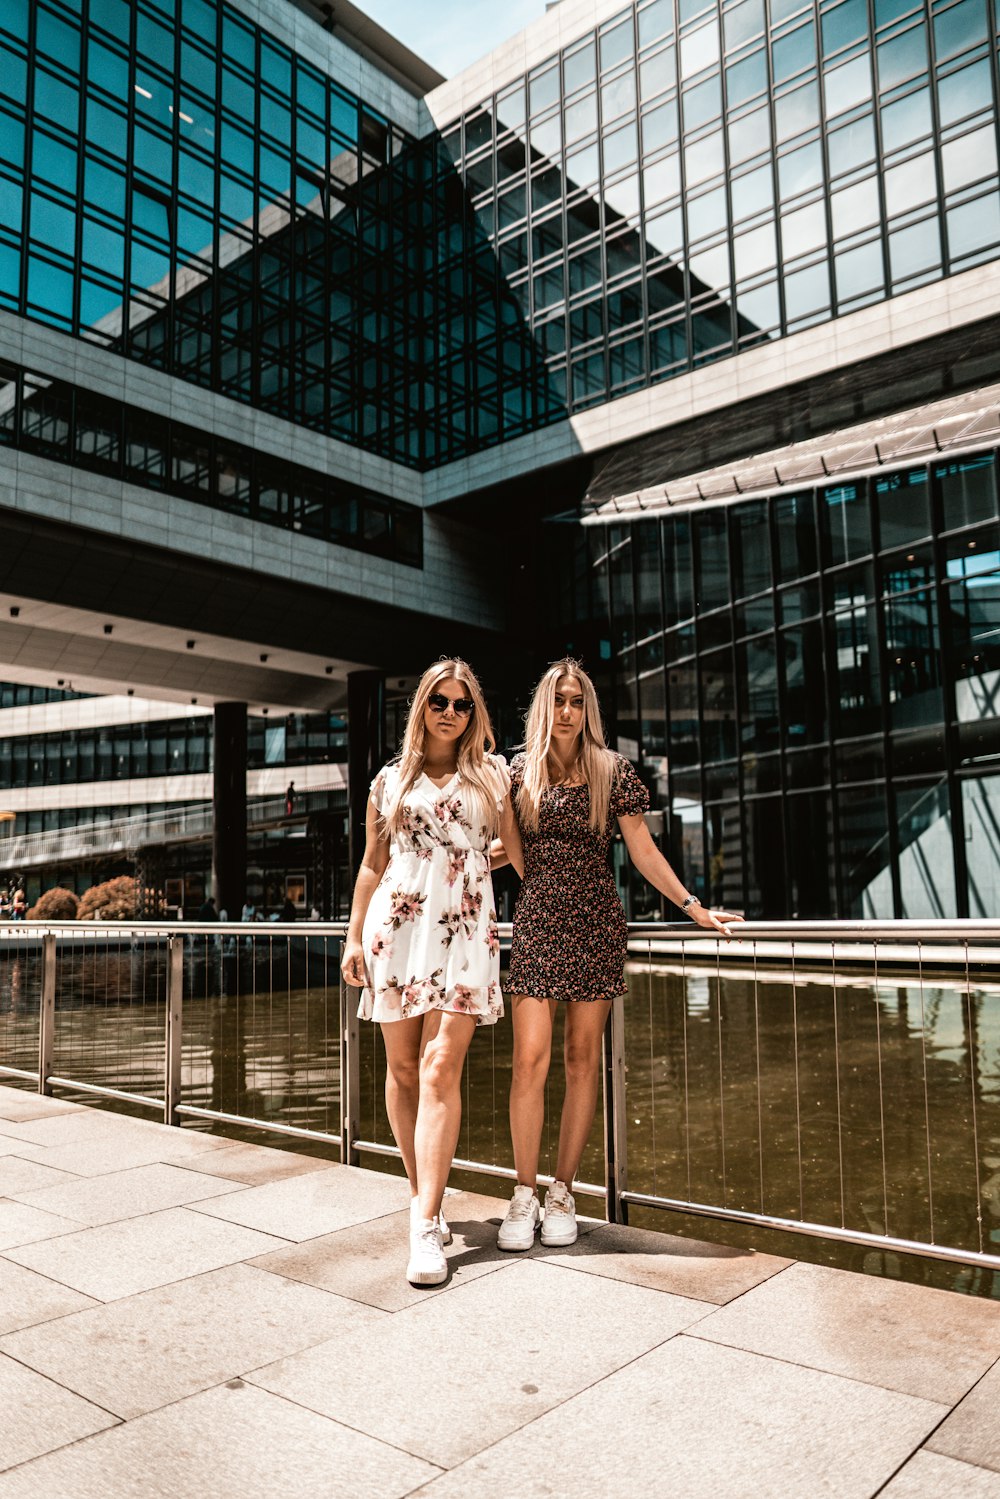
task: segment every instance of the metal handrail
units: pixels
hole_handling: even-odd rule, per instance
[[[360,1153],[390,1156],[399,1153],[388,1142],[364,1138],[360,1119],[360,1041],[355,1009],[340,986],[340,1134],[270,1119],[254,1118],[181,1101],[180,1072],[184,1017],[185,953],[243,951],[248,944],[274,939],[344,939],[348,929],[345,921],[248,922],[134,921],[0,922],[0,955],[14,938],[15,949],[42,949],[37,1071],[0,1064],[0,1074],[35,1083],[42,1094],[60,1086],[161,1110],[166,1123],[177,1124],[186,1118],[248,1126],[337,1145],[344,1163],[358,1163]],[[57,1074],[53,1065],[58,965],[67,950],[96,941],[166,947],[167,963],[163,1097],[130,1092]],[[918,964],[932,950],[935,959],[964,970],[965,1002],[971,1022],[970,957],[978,962],[985,947],[991,968],[1000,966],[1000,919],[893,921],[752,921],[733,926],[733,942],[690,922],[632,922],[628,929],[630,948],[677,961],[672,950],[695,961],[693,972],[704,972],[704,951],[710,949],[714,964],[788,949],[797,954],[812,962],[811,944],[827,944],[836,967],[845,948],[854,948],[854,957],[873,962],[876,984],[882,955],[916,952]],[[850,1228],[844,1223],[807,1221],[804,1208],[800,1219],[760,1212],[697,1199],[688,1182],[688,1197],[633,1190],[628,1183],[626,1006],[614,1005],[604,1044],[605,1188],[581,1183],[581,1192],[605,1192],[608,1220],[626,1222],[630,1206],[650,1207],[876,1248],[1000,1270],[1000,1254],[986,1252],[977,1142],[973,1148],[980,1249],[976,1250],[935,1243],[933,1211],[927,1241]],[[502,1164],[461,1159],[456,1166],[496,1177],[513,1177],[514,1171]],[[511,924],[500,925],[501,939],[510,940]],[[975,1061],[970,1079],[975,1094]]]

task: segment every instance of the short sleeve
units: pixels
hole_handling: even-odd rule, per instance
[[[512,759],[509,766],[509,775],[512,790],[516,792],[520,785],[523,779],[525,764],[525,757],[523,753],[518,753]]]
[[[498,812],[502,809],[503,804],[510,792],[511,786],[511,774],[504,756],[494,754],[489,756],[490,763],[496,776],[498,789],[497,800],[496,804]]]
[[[378,813],[382,816],[390,791],[389,782],[394,772],[394,768],[391,764],[382,768],[370,784],[370,798]]]
[[[617,756],[617,772],[611,793],[610,808],[613,817],[640,814],[649,810],[650,801],[649,794],[631,763],[624,756]]]

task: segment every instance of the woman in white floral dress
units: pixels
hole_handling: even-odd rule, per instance
[[[504,1012],[499,983],[499,943],[489,861],[491,839],[499,834],[516,867],[520,866],[520,848],[505,762],[493,754],[494,740],[488,714],[476,676],[463,661],[441,660],[424,673],[411,704],[400,757],[376,776],[368,806],[365,855],[356,885],[342,967],[346,983],[362,989],[359,1016],[381,1023],[387,1061],[386,1105],[411,1187],[411,1239],[407,1278],[417,1284],[437,1284],[447,1277],[442,1244],[448,1233],[440,1208],[461,1122],[461,1073],[475,1027],[495,1023]]]

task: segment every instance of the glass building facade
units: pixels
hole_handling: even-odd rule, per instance
[[[562,647],[579,649],[599,667],[620,750],[641,761],[659,804],[670,811],[669,840],[690,887],[757,917],[925,917],[993,915],[1000,897],[1000,774],[1000,549],[995,452],[872,477],[629,523],[580,527],[576,575],[561,593]]]
[[[5,310],[341,443],[407,469],[406,482],[560,422],[814,328],[1000,257],[996,9],[983,0],[632,0],[597,21],[485,94],[394,120],[225,0],[6,0],[0,8],[0,317]],[[579,500],[579,473],[554,466],[523,503],[496,467],[452,507],[492,548],[512,499],[527,549],[548,557],[547,588],[525,602],[508,541],[497,547],[497,587],[544,615],[521,632],[540,659],[573,647],[599,677],[615,743],[636,762],[667,814],[665,841],[693,889],[758,916],[993,914],[1000,899],[999,553],[996,456],[981,440],[962,456],[626,521],[544,525]],[[421,568],[425,525],[419,506],[245,444],[38,371],[26,347],[24,364],[0,364],[0,458],[4,447]],[[208,728],[190,723],[122,728],[5,746],[19,787],[152,774],[209,769]],[[252,766],[339,757],[342,723],[276,749],[277,724],[250,738]],[[649,894],[635,886],[633,914],[647,914]],[[358,640],[342,656],[369,660]]]
[[[760,1],[649,0],[628,6],[450,124],[417,140],[220,0],[9,0],[0,11],[0,304],[196,383],[416,468],[432,468],[608,400],[970,266],[1000,252],[996,113],[996,16],[985,0],[911,6],[906,0]]]

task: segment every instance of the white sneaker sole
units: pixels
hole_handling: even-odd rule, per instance
[[[541,1242],[544,1247],[567,1247],[577,1241],[578,1235],[578,1228],[574,1226],[571,1231],[564,1230],[547,1235],[543,1224],[541,1235]]]
[[[516,1241],[506,1240],[498,1233],[497,1246],[501,1251],[513,1253],[529,1251],[534,1245],[536,1235],[538,1231],[537,1225],[530,1238],[521,1238]]]
[[[433,1285],[442,1284],[447,1278],[447,1266],[439,1270],[414,1270],[408,1265],[406,1275],[407,1281],[414,1286]]]

